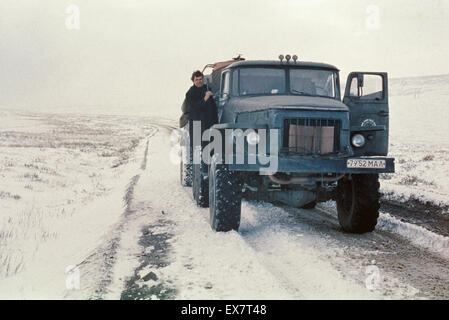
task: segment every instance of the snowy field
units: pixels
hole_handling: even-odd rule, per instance
[[[449,79],[449,75],[424,77],[393,79],[389,81],[390,97],[390,142],[389,155],[396,158],[396,173],[382,175],[381,187],[383,192],[393,199],[404,201],[415,199],[446,207],[446,213],[449,209]]]
[[[144,140],[156,129],[139,119],[102,116],[19,114],[3,110],[0,113],[0,147],[2,151],[0,158],[0,298],[56,297],[59,288],[65,289],[65,275],[59,271],[77,263],[94,249],[104,233],[124,211],[123,197],[127,186],[139,165],[135,155],[143,155]],[[58,288],[38,291],[34,289],[54,285]]]
[[[241,231],[222,234],[212,232],[208,224],[208,210],[195,208],[189,189],[180,187],[178,181],[178,167],[170,162],[172,126],[176,126],[176,119],[115,116],[53,112],[14,111],[4,107],[0,112],[0,299],[125,298],[143,294],[143,298],[194,299],[306,299],[313,298],[336,299],[421,298],[419,288],[402,282],[397,274],[384,271],[384,282],[378,290],[366,290],[364,269],[373,263],[373,259],[381,261],[382,250],[369,250],[372,243],[394,242],[395,236],[399,236],[416,245],[436,254],[440,267],[448,269],[448,237],[429,235],[417,226],[409,227],[383,213],[379,221],[379,231],[361,238],[341,235],[332,216],[324,212],[333,206],[325,204],[316,220],[306,214],[293,217],[289,210],[266,204],[244,202]],[[390,80],[390,156],[396,157],[396,174],[381,175],[381,188],[385,198],[403,202],[416,199],[446,208],[446,215],[449,207],[449,130],[448,125],[449,75],[441,76]],[[81,287],[71,291],[67,286],[68,272],[76,266],[81,274]],[[332,232],[320,230],[322,223],[329,226]],[[399,244],[399,248],[409,250],[408,244]],[[361,240],[365,247],[357,247],[355,242]]]

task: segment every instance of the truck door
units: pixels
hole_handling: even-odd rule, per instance
[[[354,153],[358,156],[364,156],[387,155],[388,151],[389,121],[388,90],[388,86],[387,73],[373,72],[353,72],[349,74],[346,84],[345,93],[343,103],[349,107],[350,113],[351,137],[355,134],[359,133],[364,136],[366,142],[364,146],[359,148],[354,147]]]

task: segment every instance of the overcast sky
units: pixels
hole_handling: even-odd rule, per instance
[[[200,69],[206,64],[230,59],[240,53],[247,59],[276,59],[279,54],[297,54],[302,60],[325,62],[336,65],[344,78],[350,70],[387,71],[391,77],[449,74],[449,0],[420,1],[416,0],[371,1],[291,0],[167,0],[163,1],[141,0],[0,0],[0,106],[35,108],[39,110],[51,108],[75,108],[124,113],[157,114],[171,117],[178,114],[183,97],[191,83],[189,79],[193,70]],[[77,25],[71,4],[79,8],[79,29],[70,29]]]

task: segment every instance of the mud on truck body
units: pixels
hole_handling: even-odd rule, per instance
[[[394,173],[394,159],[387,157],[389,128],[388,85],[387,72],[351,72],[346,83],[345,93],[341,101],[339,71],[334,65],[285,59],[281,55],[279,61],[231,61],[210,65],[214,70],[205,79],[213,91],[219,114],[219,123],[213,126],[205,139],[218,143],[213,147],[209,146],[192,148],[192,141],[188,137],[182,139],[183,161],[181,165],[181,183],[188,186],[191,178],[194,198],[199,207],[210,207],[210,221],[212,229],[219,231],[239,230],[242,197],[281,203],[300,208],[313,209],[317,202],[335,200],[337,204],[338,220],[343,230],[352,233],[361,233],[373,231],[377,223],[379,207],[379,173]]]

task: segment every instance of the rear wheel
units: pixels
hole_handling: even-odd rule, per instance
[[[193,195],[197,205],[204,208],[209,206],[209,193],[208,170],[208,166],[201,160],[199,164],[193,164],[193,179],[192,183]]]
[[[213,230],[221,232],[226,232],[232,230],[238,230],[240,224],[241,214],[242,186],[237,172],[229,170],[228,166],[224,164],[216,164],[213,160],[209,169],[209,189],[210,211],[210,223]]]
[[[352,175],[352,180],[345,177],[339,180],[337,190],[337,207],[339,223],[345,231],[353,233],[362,233],[374,231],[376,225],[380,207],[379,200],[380,197],[379,190],[378,174],[360,174],[358,175]]]
[[[186,159],[187,157],[183,154],[181,155],[180,170],[180,180],[181,186],[187,187],[191,187],[192,185],[192,160],[191,151],[189,158],[191,159]],[[183,161],[187,160],[187,162]]]

